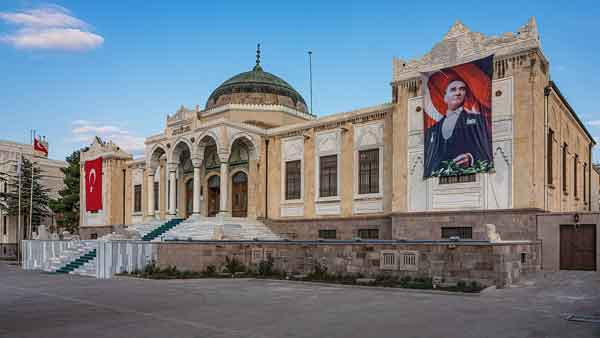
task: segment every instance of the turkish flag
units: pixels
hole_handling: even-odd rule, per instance
[[[86,198],[86,211],[97,211],[102,209],[102,158],[100,157],[94,160],[90,160],[85,162],[84,166]]]
[[[39,151],[43,153],[47,156],[48,154],[48,150],[45,145],[40,142],[37,137],[35,138],[34,139],[34,150]]]

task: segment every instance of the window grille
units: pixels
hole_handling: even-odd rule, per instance
[[[318,237],[321,239],[336,239],[336,230],[334,229],[323,229],[318,231]]]
[[[320,157],[320,178],[319,197],[326,197],[337,196],[337,155],[331,155],[327,156]]]
[[[358,237],[362,239],[379,239],[379,230],[377,229],[359,229],[358,232]]]
[[[379,149],[372,149],[370,150],[359,151],[358,155],[359,159],[359,194],[379,193]]]
[[[134,186],[134,212],[136,212],[137,213],[142,211],[141,203],[142,193],[142,186],[138,184]]]
[[[465,174],[467,175],[451,176],[443,176],[439,177],[439,183],[440,185],[447,184],[466,183],[471,182],[476,182],[476,174]]]
[[[289,161],[285,163],[285,180],[286,184],[285,189],[285,196],[286,200],[293,200],[301,198],[301,160],[296,160],[294,161]]]
[[[462,239],[472,239],[472,227],[442,227],[442,238],[448,239],[449,238],[454,237],[458,237]]]

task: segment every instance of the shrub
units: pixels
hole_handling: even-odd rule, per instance
[[[228,273],[234,274],[237,272],[244,272],[245,268],[243,264],[234,257],[230,258],[226,255],[226,260],[225,267]]]
[[[270,276],[274,274],[274,268],[273,270],[274,265],[274,261],[272,257],[268,257],[268,259],[267,260],[263,260],[259,263],[258,270],[258,274],[261,276]]]
[[[207,265],[203,272],[203,275],[208,276],[208,277],[215,276],[217,270],[215,265]]]

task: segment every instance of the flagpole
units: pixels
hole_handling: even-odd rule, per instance
[[[17,252],[18,260],[19,264],[21,264],[21,243],[22,245],[21,239],[22,235],[21,234],[21,182],[21,172],[22,152],[20,152],[18,161],[17,165],[18,185],[18,221],[17,240],[18,248]]]
[[[34,167],[35,149],[33,149],[31,164],[31,172],[30,193],[30,211],[28,235],[28,239],[31,239],[32,233],[32,224],[33,202],[33,189]],[[32,135],[33,133],[33,137],[32,148],[34,148],[33,142],[35,142],[35,130],[34,128]]]

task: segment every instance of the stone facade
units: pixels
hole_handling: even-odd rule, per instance
[[[276,269],[290,273],[313,273],[316,264],[326,267],[329,273],[350,274],[360,273],[366,276],[373,276],[383,273],[415,277],[440,277],[449,282],[455,282],[461,280],[477,281],[486,285],[506,286],[518,281],[521,274],[539,270],[540,260],[539,242],[503,243],[496,244],[482,243],[370,243],[319,243],[315,242],[297,243],[256,243],[208,242],[204,243],[159,243],[157,262],[160,267],[175,266],[181,270],[203,271],[209,264],[221,269],[224,265],[226,257],[235,258],[248,267],[256,269],[260,261],[273,257]],[[393,261],[384,261],[383,255],[394,255]],[[405,260],[404,255],[412,256],[412,260]]]
[[[227,102],[212,103],[203,110],[182,108],[167,118],[163,133],[146,138],[145,158],[134,160],[115,146],[98,145],[94,154],[106,154],[105,209],[94,215],[82,214],[82,227],[142,223],[158,219],[241,215],[246,218],[261,220],[285,238],[314,239],[319,237],[319,230],[335,230],[336,239],[351,239],[359,236],[359,230],[376,230],[379,239],[439,239],[442,227],[471,226],[473,238],[484,239],[484,224],[494,224],[502,239],[536,239],[534,214],[542,212],[591,210],[591,149],[596,144],[550,77],[550,65],[542,51],[536,22],[533,18],[516,32],[491,37],[472,31],[459,22],[422,58],[410,61],[394,59],[390,103],[316,118],[302,109],[270,99],[273,93],[227,94]],[[437,178],[423,179],[423,118],[420,73],[474,60],[494,54],[492,93],[492,135],[494,171],[478,174],[474,182],[441,184]],[[358,185],[359,169],[358,153],[362,151],[375,151],[378,159],[377,180],[369,193],[360,193]],[[333,188],[321,197],[321,158],[335,156]],[[287,197],[286,165],[297,160],[299,164],[298,193]],[[561,146],[566,147],[566,170],[562,170]],[[92,152],[81,157],[92,159]]]
[[[0,172],[14,174],[16,170],[17,161],[19,154],[31,161],[34,161],[36,167],[40,168],[42,172],[41,178],[41,182],[43,186],[49,189],[48,194],[50,198],[59,198],[58,192],[64,187],[64,175],[60,169],[67,166],[66,162],[57,160],[49,159],[43,154],[34,151],[32,145],[0,140]],[[18,216],[9,216],[0,211],[0,255],[12,256],[16,252],[13,246],[17,243],[18,221]],[[48,227],[56,225],[56,219],[52,216],[41,222]],[[0,189],[5,192],[5,183],[0,178]],[[25,226],[29,224],[28,215],[23,220],[22,224]]]

